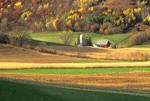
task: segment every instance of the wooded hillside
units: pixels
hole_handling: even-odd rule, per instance
[[[110,34],[117,33],[126,32],[130,31],[134,29],[139,30],[145,30],[148,28],[146,27],[141,29],[140,29],[143,24],[147,26],[150,24],[150,17],[149,13],[150,11],[149,4],[150,4],[149,0],[123,0],[125,1],[119,0],[1,0],[0,3],[0,31],[4,32],[7,31],[16,31],[31,30],[35,32],[48,31],[59,31],[66,30],[90,32],[97,32],[103,34]]]

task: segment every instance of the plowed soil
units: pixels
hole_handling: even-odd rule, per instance
[[[135,90],[150,91],[150,72],[131,72],[127,73],[120,73],[106,74],[88,75],[57,75],[39,74],[24,74],[6,73],[0,73],[0,77],[5,77],[19,79],[28,80],[44,82],[58,83],[73,84],[82,85],[95,86],[111,88],[116,88],[130,90]]]

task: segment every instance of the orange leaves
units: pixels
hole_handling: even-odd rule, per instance
[[[109,33],[108,29],[105,29],[104,32],[105,36],[107,34],[109,34]]]
[[[0,6],[2,7],[3,6],[3,2],[0,1]]]
[[[92,12],[93,10],[94,12],[94,7],[90,7],[88,10]]]
[[[148,3],[148,1],[146,0],[144,0],[140,3],[143,5],[147,5]]]
[[[100,28],[99,31],[101,33],[103,33],[103,28]]]
[[[3,11],[4,9],[5,8],[1,8],[0,11]]]
[[[92,30],[94,30],[94,25],[91,25],[90,28]]]
[[[79,22],[75,22],[74,26],[77,27],[79,26]]]
[[[2,17],[2,13],[0,11],[0,19]]]
[[[32,0],[33,5],[34,4],[37,3],[37,0]]]
[[[83,13],[86,11],[85,8],[82,8],[78,9],[78,12]]]
[[[7,4],[7,8],[10,8],[11,7],[10,3],[8,6]]]
[[[72,26],[72,24],[71,20],[69,20],[65,23],[69,26]]]

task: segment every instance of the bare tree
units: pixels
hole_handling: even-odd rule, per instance
[[[69,33],[64,33],[66,34],[61,34],[60,37],[61,41],[66,45],[70,45],[73,41],[74,39],[73,34]]]

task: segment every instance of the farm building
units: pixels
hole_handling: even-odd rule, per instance
[[[102,47],[107,48],[110,46],[110,42],[107,40],[101,40],[97,41],[97,42],[94,46],[98,47]]]

